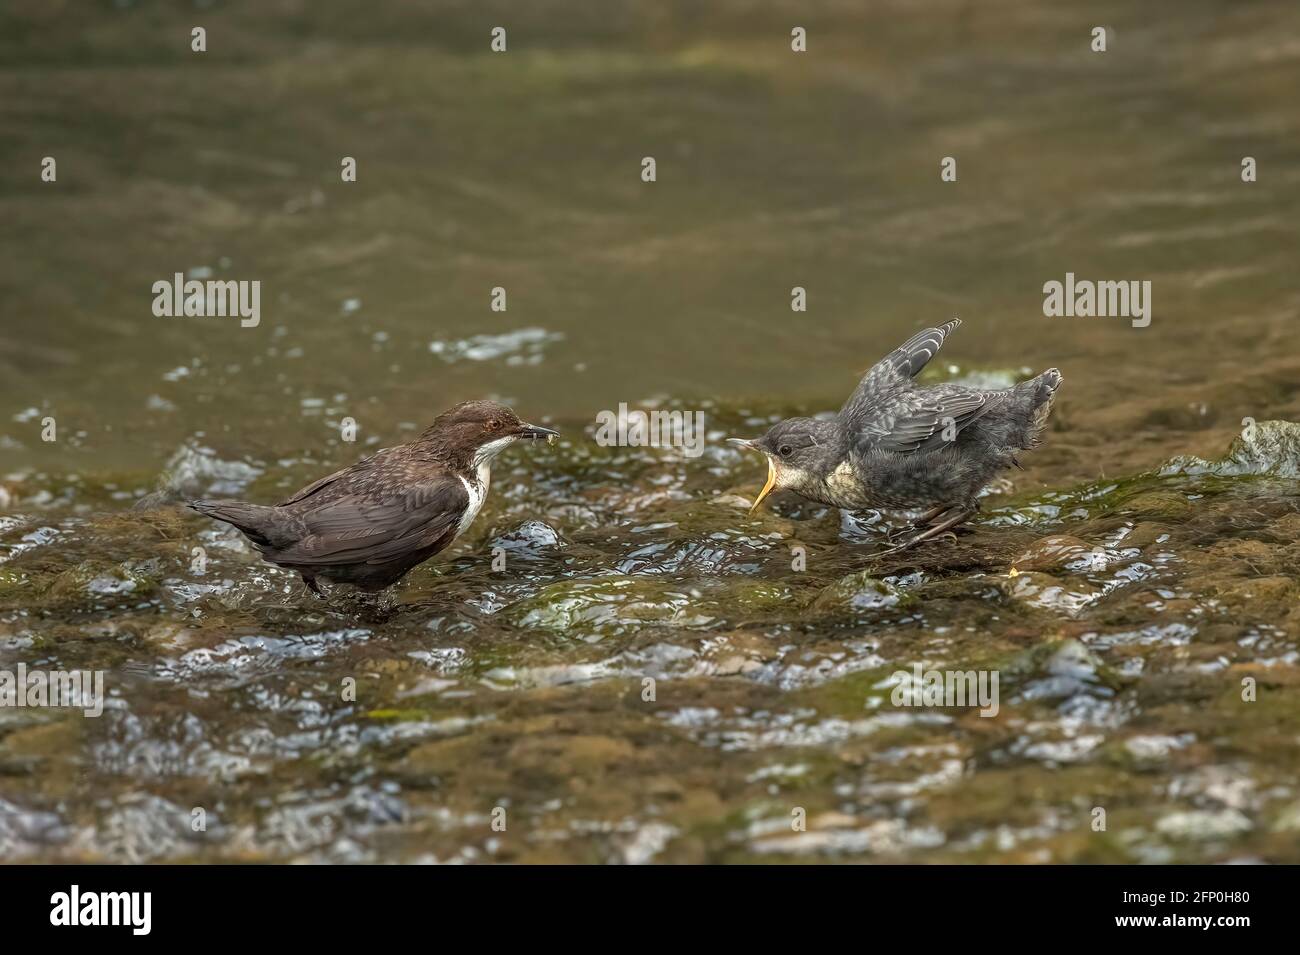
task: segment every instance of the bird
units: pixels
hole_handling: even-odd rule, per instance
[[[503,450],[519,440],[557,441],[557,431],[521,421],[510,408],[490,400],[465,401],[437,416],[431,426],[410,443],[381,450],[363,460],[309,484],[279,504],[268,506],[233,500],[199,500],[187,502],[189,509],[237,527],[269,563],[299,572],[305,585],[317,596],[324,596],[318,582],[344,583],[373,594],[394,584],[413,568],[449,546],[474,521],[489,491],[491,462]]]
[[[773,490],[789,489],[812,501],[847,510],[923,511],[903,532],[916,534],[879,555],[903,550],[953,531],[979,511],[978,494],[996,474],[1012,466],[1021,467],[1017,454],[1037,447],[1043,438],[1062,375],[1055,367],[1005,390],[977,389],[950,382],[921,387],[914,380],[962,321],[958,319],[919,331],[871,368],[837,414],[823,417],[795,417],[778,422],[758,439],[730,438],[733,443],[767,456],[768,479],[751,508],[752,514]]]

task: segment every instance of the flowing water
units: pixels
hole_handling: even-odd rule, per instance
[[[772,4],[659,2],[432,3],[19,3],[0,12],[0,670],[104,670],[108,699],[101,717],[55,708],[0,708],[0,857],[6,860],[609,861],[1300,861],[1300,477],[1297,230],[1300,213],[1300,8],[1290,2]],[[1055,364],[1066,376],[1046,445],[990,491],[971,534],[882,559],[879,526],[781,496],[750,517],[763,466],[720,439],[758,433],[779,416],[837,408],[863,370],[918,327],[964,318],[930,376],[1005,383]],[[453,549],[416,570],[382,603],[312,597],[227,528],[151,499],[217,494],[269,503],[369,451],[409,439],[441,410],[468,397],[495,397],[565,433],[558,446],[507,451],[480,519]],[[705,413],[704,453],[596,444],[595,413],[621,404]],[[174,276],[261,281],[261,319],[154,317],[152,284]],[[1151,281],[1152,322],[1043,316],[1043,283],[1078,279]],[[968,706],[896,706],[895,673],[922,669],[998,673],[997,715]],[[808,53],[790,52],[791,26],[808,28]],[[507,26],[508,53],[488,50],[495,25]],[[193,26],[207,26],[207,53],[190,52]],[[1107,53],[1088,48],[1097,24],[1109,28]],[[939,180],[943,156],[957,158],[957,182]],[[1241,181],[1242,157],[1257,159],[1258,182]],[[357,182],[341,182],[342,157],[357,159]],[[57,181],[39,179],[43,156],[57,159]],[[790,310],[793,287],[807,289],[807,312]]]

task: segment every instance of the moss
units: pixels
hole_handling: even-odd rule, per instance
[[[821,590],[809,609],[809,614],[814,617],[855,616],[896,607],[903,608],[915,602],[914,598],[893,585],[873,577],[869,572],[864,571],[845,576]]]

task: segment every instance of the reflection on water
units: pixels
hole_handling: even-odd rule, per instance
[[[723,1],[709,10],[627,0],[596,17],[502,5],[329,4],[329,12],[278,1],[204,11],[210,52],[191,55],[184,39],[195,15],[128,3],[83,10],[78,30],[31,2],[0,12],[5,168],[0,208],[0,666],[105,669],[110,697],[98,720],[49,709],[0,709],[0,857],[112,860],[684,861],[813,858],[925,861],[1300,861],[1296,683],[1297,442],[1291,429],[1262,425],[1221,458],[1243,421],[1300,420],[1300,362],[1290,344],[1296,313],[1298,14],[1293,4],[1196,2],[1068,8],[1050,2],[883,4],[792,14]],[[859,372],[915,328],[962,316],[937,374],[991,383],[1056,364],[1067,376],[1049,443],[988,498],[973,535],[879,562],[877,528],[790,499],[747,517],[762,474],[721,436],[757,433],[777,414],[837,407]],[[492,395],[566,431],[561,445],[499,461],[486,511],[454,551],[417,570],[386,602],[316,601],[223,528],[158,503],[196,493],[275,499],[368,450],[407,439],[450,403]],[[621,404],[704,410],[709,438],[703,456],[594,444],[594,413]],[[153,317],[151,285],[175,274],[262,282],[261,322]],[[1000,714],[891,705],[891,674],[914,665],[1002,673]],[[1065,276],[1152,282],[1152,323],[1042,316],[1042,284]],[[488,29],[508,24],[509,53],[488,53]],[[808,27],[809,53],[789,53],[789,27]],[[29,173],[45,155],[59,160],[56,184]],[[1087,50],[1095,23],[1110,27],[1110,51]],[[1240,158],[1258,157],[1259,182],[1241,183]],[[958,182],[938,180],[942,156],[958,158]],[[358,181],[340,182],[341,157],[357,157]],[[808,289],[808,312],[790,311],[792,287]],[[657,182],[639,179],[645,155],[657,157]]]

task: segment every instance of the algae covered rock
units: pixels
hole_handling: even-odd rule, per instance
[[[660,581],[639,579],[626,576],[612,576],[604,579],[570,582],[559,582],[545,587],[532,597],[518,603],[508,611],[509,618],[519,627],[559,632],[570,631],[573,635],[597,638],[607,632],[620,630],[629,625],[655,623],[702,626],[710,622],[708,616],[690,613],[688,593],[663,587]]]
[[[1019,686],[1019,696],[1027,700],[1060,700],[1079,694],[1110,696],[1123,687],[1123,679],[1104,663],[1100,657],[1077,640],[1067,638],[1047,642],[1020,653],[1001,669],[1009,682]]]
[[[1071,535],[1059,534],[1042,538],[1036,541],[1023,551],[1011,563],[1019,572],[1036,571],[1056,571],[1086,566],[1093,556],[1093,548],[1084,541]]]
[[[1004,590],[1009,597],[1026,605],[1071,617],[1077,614],[1101,596],[1103,590],[1079,578],[1065,579],[1038,571],[1018,572],[1004,583]]]
[[[68,567],[53,565],[39,565],[24,569],[10,568],[0,573],[0,607],[21,607],[74,614],[112,607],[131,606],[149,598],[157,589],[161,566],[158,560],[127,561],[116,564],[87,561]]]
[[[1169,461],[1159,472],[1163,475],[1175,474],[1233,476],[1263,475],[1290,478],[1300,478],[1300,423],[1280,421],[1250,422],[1248,418],[1242,433],[1232,442],[1225,457],[1211,462],[1194,456],[1179,456]]]
[[[605,636],[649,626],[689,629],[707,627],[723,619],[751,618],[788,609],[792,596],[788,587],[779,583],[741,578],[723,578],[704,585],[686,585],[662,578],[613,574],[603,578],[553,583],[509,608],[507,616],[516,626],[565,634],[593,642]]]
[[[810,612],[817,616],[851,615],[858,612],[883,609],[899,605],[906,597],[899,589],[887,582],[871,576],[869,572],[864,571],[845,576],[823,589],[811,605]]]

